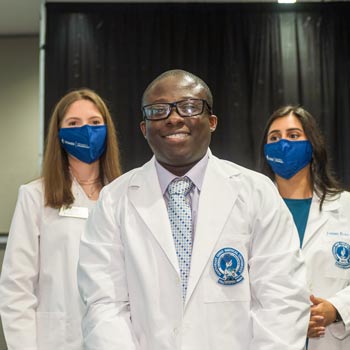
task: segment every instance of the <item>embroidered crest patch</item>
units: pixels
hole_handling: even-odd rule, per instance
[[[219,278],[218,283],[225,285],[233,285],[243,281],[244,277],[242,275],[244,268],[245,262],[242,254],[237,250],[233,248],[227,247],[219,250],[215,255],[213,262],[213,267],[215,272]]]
[[[333,246],[332,248],[332,252],[334,257],[336,261],[336,265],[341,268],[346,269],[350,268],[350,246],[348,243],[344,242],[336,242]]]

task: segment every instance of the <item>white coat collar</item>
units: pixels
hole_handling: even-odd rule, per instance
[[[169,221],[166,207],[159,183],[155,165],[155,157],[154,157],[142,167],[140,171],[136,172],[129,184],[129,198],[135,209],[139,214],[153,235],[160,246],[163,250],[176,271],[179,273],[178,263]]]
[[[233,206],[239,193],[239,188],[232,185],[231,177],[241,174],[237,169],[230,168],[231,173],[227,173],[227,169],[223,169],[221,161],[210,154],[207,168],[199,201],[197,223],[191,265],[191,271],[189,279],[185,306],[187,304],[210,258],[226,222],[228,217],[232,211]]]
[[[328,222],[332,212],[339,210],[340,206],[340,200],[339,202],[340,195],[335,196],[334,199],[327,199],[323,202],[322,211],[320,211],[320,199],[314,191],[307,223],[303,243],[303,247],[308,244],[319,229]]]

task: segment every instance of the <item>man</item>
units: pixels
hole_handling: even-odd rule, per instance
[[[89,219],[86,231],[82,238],[80,263],[78,273],[80,292],[88,308],[83,323],[85,350],[216,350],[221,349],[244,350],[301,350],[304,346],[309,314],[303,261],[299,256],[298,237],[288,211],[270,180],[259,174],[213,156],[208,148],[211,137],[217,126],[217,117],[212,114],[212,95],[207,85],[200,78],[181,70],[172,70],[162,74],[147,87],[142,100],[144,119],[139,126],[154,154],[153,158],[142,167],[128,172],[103,190],[94,213]]]

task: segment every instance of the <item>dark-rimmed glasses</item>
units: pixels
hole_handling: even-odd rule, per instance
[[[153,121],[166,119],[171,115],[172,108],[176,108],[177,113],[182,117],[191,117],[196,116],[202,114],[204,110],[204,106],[207,106],[211,114],[211,107],[205,99],[187,99],[169,103],[156,103],[143,106],[142,109],[144,119]]]

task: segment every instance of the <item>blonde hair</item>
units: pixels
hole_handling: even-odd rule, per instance
[[[71,190],[72,180],[70,173],[67,153],[60,144],[58,134],[61,127],[62,121],[69,107],[75,102],[81,100],[92,101],[102,115],[107,128],[106,149],[100,160],[100,181],[103,186],[110,182],[121,175],[120,157],[117,136],[113,121],[105,102],[92,90],[83,88],[69,92],[61,98],[55,107],[51,117],[47,135],[42,174],[44,184],[45,200],[45,205],[54,208],[73,205],[74,197]]]

